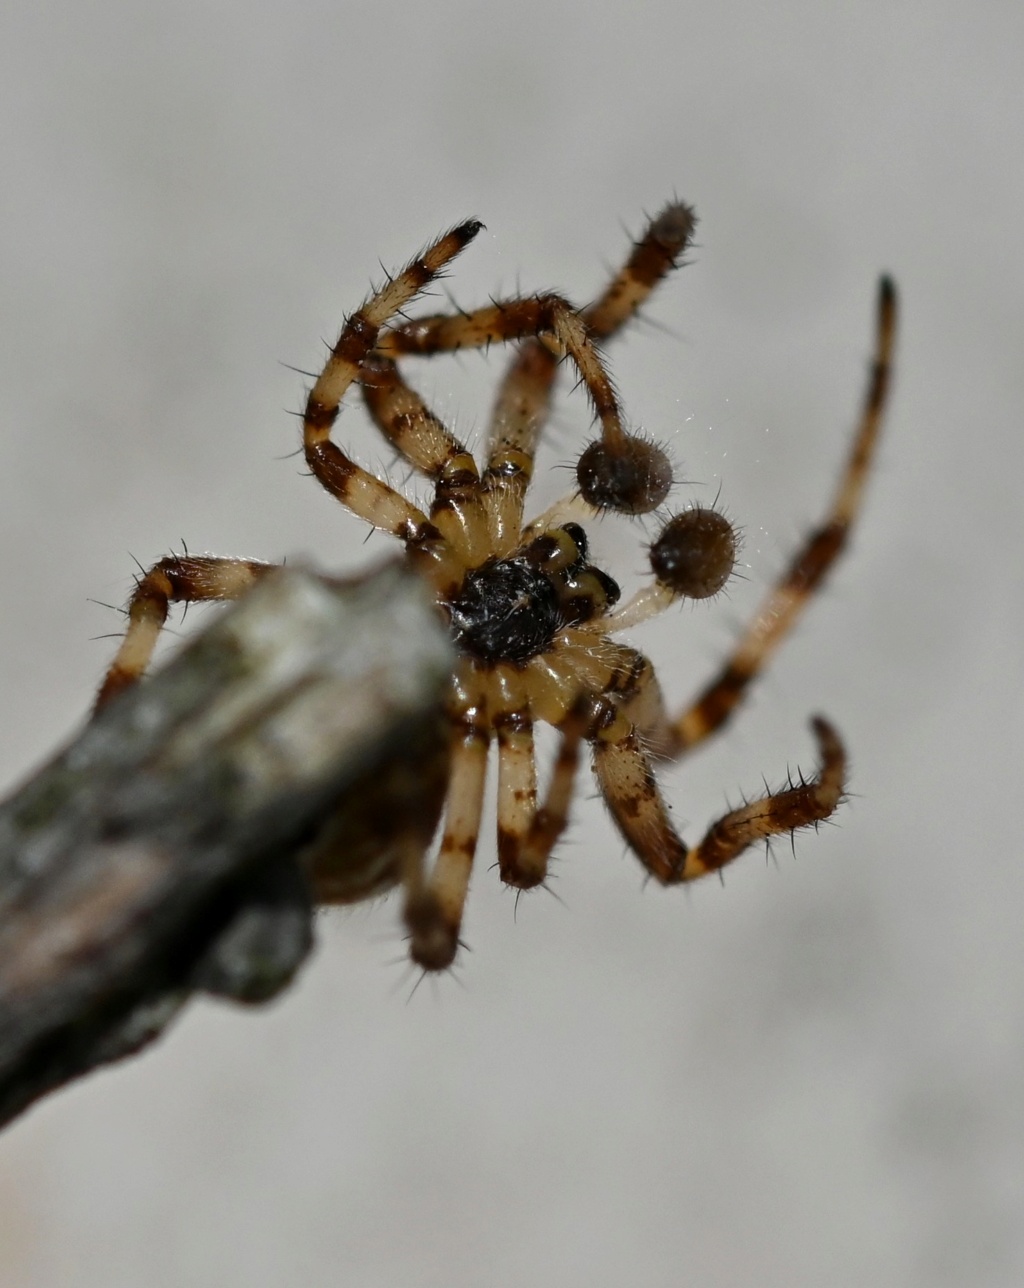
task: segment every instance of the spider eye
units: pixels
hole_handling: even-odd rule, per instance
[[[599,439],[589,445],[582,454],[577,465],[577,480],[581,497],[597,510],[611,510],[630,515],[649,513],[663,503],[673,483],[671,464],[664,450],[648,440],[629,434],[616,444]]]
[[[701,599],[716,595],[725,585],[733,571],[737,552],[737,535],[729,521],[722,515],[711,509],[695,508],[672,517],[650,549],[650,565],[657,581],[678,596]]]

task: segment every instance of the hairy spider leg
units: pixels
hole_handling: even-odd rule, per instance
[[[443,970],[452,964],[458,948],[459,936],[479,834],[491,731],[481,713],[470,711],[456,725],[451,748],[450,774],[441,842],[435,863],[422,889],[408,891],[405,916],[410,935],[410,956],[426,970]]]
[[[348,386],[358,378],[361,364],[376,347],[382,326],[441,274],[446,266],[479,232],[483,225],[473,220],[464,222],[439,238],[347,319],[322,371],[309,392],[303,417],[303,436],[306,461],[321,484],[358,517],[404,540],[409,547],[437,565],[433,572],[442,579],[449,575],[450,552],[424,513],[404,496],[350,459],[331,439],[330,434]]]
[[[598,354],[587,341],[586,333],[601,339],[612,335],[639,310],[657,283],[677,264],[697,224],[691,208],[675,201],[653,218],[625,262],[599,297],[579,315],[560,297],[549,295],[494,305],[470,314],[436,315],[402,324],[380,337],[376,350],[363,361],[359,376],[368,409],[382,434],[414,468],[442,484],[451,479],[445,490],[459,489],[460,519],[473,529],[464,542],[477,549],[482,536],[487,556],[506,557],[523,541],[523,503],[531,477],[537,439],[549,412],[551,391],[559,362],[567,353],[573,358],[607,434],[618,441],[623,433],[617,396]],[[423,354],[480,346],[525,335],[531,337],[521,344],[503,382],[491,417],[486,472],[479,488],[477,468],[465,448],[401,377],[393,358],[398,352]],[[480,534],[481,506],[486,512],[486,535]],[[594,515],[594,507],[583,506],[584,513]]]
[[[465,567],[476,566],[494,552],[484,505],[479,473],[473,455],[426,405],[422,397],[404,380],[394,360],[372,352],[362,364],[359,378],[364,401],[377,428],[408,463],[434,483],[434,495],[429,518]]]
[[[446,815],[439,853],[422,891],[410,895],[408,906],[412,958],[426,969],[444,969],[456,954],[475,852],[477,847],[489,744],[494,738],[498,749],[497,823],[499,868],[504,883],[523,890],[545,882],[551,851],[567,825],[583,738],[588,737],[596,694],[631,692],[637,669],[653,674],[650,664],[636,651],[606,640],[596,646],[592,638],[570,628],[564,632],[559,649],[533,658],[521,669],[509,664],[481,668],[466,656],[457,661],[448,702],[448,716],[455,733]],[[538,720],[553,725],[559,732],[559,746],[543,802],[538,805],[533,727]]]
[[[544,295],[499,302],[468,313],[419,318],[382,332],[368,361],[363,395],[385,437],[408,440],[393,415],[413,414],[419,424],[433,426],[437,421],[397,373],[394,358],[407,354],[428,355],[515,340],[550,331],[575,361],[603,428],[604,440],[627,446],[632,440],[623,428],[621,409],[612,381],[577,312],[560,295]],[[533,468],[532,456],[510,450],[497,470],[490,468],[482,482],[474,464],[471,471],[459,470],[448,487],[441,476],[430,522],[460,554],[464,567],[477,565],[490,557],[505,557],[521,543],[521,503],[496,503],[497,496],[520,496],[528,486]],[[433,579],[441,589],[449,568]]]
[[[607,440],[618,443],[626,434],[620,402],[610,376],[578,311],[561,295],[547,292],[531,296],[501,300],[468,312],[453,314],[439,314],[413,319],[383,333],[378,344],[378,351],[391,358],[412,354],[426,355],[472,348],[480,348],[550,333],[573,360]]]
[[[594,769],[599,788],[621,834],[656,880],[666,885],[698,879],[725,866],[758,841],[817,823],[833,814],[844,795],[846,754],[838,734],[828,722],[817,716],[811,722],[818,744],[821,767],[816,777],[759,797],[715,820],[696,847],[687,846],[674,827],[657,783],[652,758],[671,746],[672,732],[653,667],[644,654],[620,646],[622,665],[593,708],[594,712],[587,736],[592,745]]]
[[[750,685],[764,669],[848,543],[849,534],[862,506],[866,480],[871,468],[890,390],[897,317],[896,288],[887,276],[879,284],[876,312],[876,339],[862,411],[834,497],[822,523],[810,533],[760,607],[722,668],[697,699],[669,724],[671,737],[664,753],[679,759],[727,723]],[[581,629],[611,633],[627,630],[662,612],[680,597],[671,587],[656,580],[638,590],[631,599],[598,621],[585,624]]]
[[[834,728],[820,716],[811,720],[822,764],[816,777],[776,793],[770,793],[729,812],[713,823],[697,846],[691,848],[682,840],[670,819],[640,732],[621,708],[594,740],[594,768],[601,793],[624,839],[658,881],[666,885],[694,880],[722,868],[758,841],[822,821],[832,814],[843,797],[846,763],[844,748]]]
[[[681,263],[681,258],[691,241],[698,221],[691,207],[672,201],[650,220],[641,237],[634,243],[625,262],[597,298],[581,312],[591,336],[602,342],[613,337],[638,313],[662,279]],[[551,398],[559,364],[565,353],[551,335],[527,340],[520,345],[502,381],[493,408],[488,449],[488,473],[502,480],[517,452],[527,455],[532,463],[541,432],[550,415]],[[565,516],[593,517],[597,512],[574,493],[571,500],[559,502],[529,527],[538,530]],[[513,511],[508,521],[509,527],[522,526],[525,483],[514,490],[506,503]]]
[[[580,312],[591,338],[601,341],[612,337],[637,314],[659,282],[678,265],[697,225],[694,210],[682,203],[672,202],[650,221],[642,236],[634,243],[626,261],[595,300]],[[534,456],[539,436],[550,414],[550,399],[559,364],[566,352],[555,335],[546,334],[523,341],[511,362],[495,399],[488,451],[490,468],[496,468],[510,449]]]
[[[498,854],[500,874],[505,884],[520,889],[528,889],[546,882],[551,852],[567,826],[575,785],[585,721],[580,712],[574,712],[558,729],[560,739],[543,804],[537,806],[535,760],[531,722],[527,745],[523,747],[521,756],[515,761],[502,743],[504,726],[499,726]]]
[[[551,851],[567,825],[586,722],[586,705],[578,700],[558,724],[559,744],[543,804],[538,805],[534,726],[536,718],[527,683],[520,692],[509,694],[508,705],[494,720],[498,749],[497,838],[499,869],[503,883],[524,890],[545,882]]]
[[[220,601],[237,599],[277,565],[230,557],[171,555],[160,560],[138,579],[127,608],[128,625],[118,651],[105,676],[95,702],[94,710],[98,710],[120,691],[137,681],[147,669],[158,637],[167,617],[170,602]]]
[[[861,509],[866,479],[872,463],[890,389],[897,320],[897,294],[893,280],[884,275],[879,282],[876,311],[876,339],[863,406],[850,451],[831,505],[821,525],[813,530],[761,605],[717,676],[673,722],[674,746],[670,754],[680,758],[725,725],[753,680],[761,673],[847,545],[850,530]]]
[[[477,477],[476,463],[466,447],[428,407],[422,397],[406,383],[394,360],[372,351],[362,363],[359,376],[364,401],[378,429],[395,450],[413,467],[427,478],[436,482],[451,473],[465,472]]]
[[[500,873],[505,884],[521,889],[529,889],[546,881],[549,856],[568,823],[585,721],[577,714],[559,730],[560,743],[543,803],[538,806],[532,720],[523,713],[496,719],[498,751],[498,849]],[[411,932],[411,958],[426,969],[446,969],[456,955],[478,838],[490,736],[478,728],[458,735],[454,748],[445,827],[436,861],[421,890],[412,890],[408,896],[406,920]]]

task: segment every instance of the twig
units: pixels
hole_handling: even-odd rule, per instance
[[[292,567],[268,578],[185,647],[163,671],[112,701],[71,744],[0,807],[0,1125],[36,1098],[97,1065],[124,1056],[155,1038],[196,988],[251,1002],[270,997],[288,984],[312,944],[310,897],[294,853],[325,819],[341,812],[358,833],[366,782],[373,782],[375,807],[393,782],[396,818],[417,804],[408,799],[420,778],[407,767],[444,750],[440,703],[451,664],[448,640],[418,580],[395,564],[357,582],[335,582]]]

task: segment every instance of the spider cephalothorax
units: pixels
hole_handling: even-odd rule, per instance
[[[611,577],[587,562],[587,538],[579,524],[568,523],[533,538],[506,559],[489,558],[480,566],[469,569],[452,596],[441,601],[447,610],[454,640],[459,651],[482,663],[524,663],[551,650],[563,628],[587,622],[619,600],[621,591]]]
[[[830,510],[793,559],[716,677],[678,717],[668,715],[650,661],[614,637],[682,599],[707,599],[720,591],[733,571],[738,543],[731,523],[717,510],[693,506],[665,515],[648,553],[653,580],[621,605],[617,582],[590,562],[584,522],[609,511],[638,516],[662,511],[674,483],[668,456],[658,444],[628,429],[598,346],[632,318],[664,275],[679,263],[696,226],[691,208],[674,202],[654,218],[602,295],[582,310],[552,292],[499,301],[473,311],[406,319],[402,311],[478,233],[482,225],[469,220],[440,237],[349,317],[308,397],[303,418],[305,459],[323,487],[359,516],[403,541],[409,559],[431,585],[457,648],[445,713],[450,732],[450,761],[422,766],[431,806],[353,835],[352,826],[328,825],[301,856],[320,902],[351,902],[402,884],[412,958],[426,969],[445,969],[455,957],[477,841],[490,745],[498,745],[498,862],[503,881],[522,890],[544,882],[552,849],[567,824],[582,742],[591,744],[596,781],[620,833],[652,875],[667,885],[719,870],[754,842],[816,823],[832,814],[845,793],[845,753],[836,731],[820,716],[812,721],[822,764],[817,774],[727,813],[691,848],[677,833],[655,780],[651,756],[680,758],[724,725],[842,549],[859,506],[886,399],[895,326],[895,290],[886,277],[879,289],[875,360],[854,443]],[[130,603],[128,631],[100,692],[100,704],[143,674],[170,602],[235,598],[274,565],[211,555],[161,559],[138,583]],[[399,359],[497,343],[518,345],[496,399],[482,467],[405,380]],[[525,520],[525,498],[559,363],[570,360],[590,398],[601,433],[578,456],[575,493],[532,521]],[[343,398],[356,383],[376,426],[398,454],[435,486],[429,513],[354,462],[330,438]],[[561,738],[544,797],[538,801],[533,729],[537,721],[553,725]],[[440,841],[432,866],[424,857],[443,813]]]

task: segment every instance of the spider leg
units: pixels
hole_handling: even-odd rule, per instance
[[[573,794],[585,721],[578,711],[573,711],[560,728],[560,744],[543,804],[537,807],[535,752],[532,721],[527,711],[518,711],[505,716],[497,725],[499,779],[498,784],[498,853],[501,878],[507,884],[520,889],[528,889],[545,882],[550,853],[566,827]]]
[[[365,403],[380,432],[411,465],[434,481],[435,492],[429,518],[448,544],[468,566],[476,565],[493,552],[487,516],[482,500],[479,474],[473,456],[426,405],[421,396],[406,383],[393,360],[372,352],[362,365],[359,378]]]
[[[551,333],[561,350],[570,356],[589,395],[607,441],[617,443],[626,436],[619,399],[604,363],[579,312],[561,296],[551,292],[532,296],[499,301],[469,312],[452,315],[431,315],[403,323],[381,335],[378,350],[389,357],[411,354],[427,355],[485,346]]]
[[[691,207],[673,201],[651,220],[640,239],[635,242],[627,259],[602,292],[581,314],[591,336],[601,341],[612,337],[635,316],[660,281],[676,266],[692,238],[697,219]],[[489,466],[496,467],[508,451],[514,450],[533,455],[540,432],[549,415],[551,392],[557,372],[558,361],[564,353],[551,336],[523,342],[508,368],[495,401],[489,447]]]
[[[472,718],[465,718],[455,732],[451,753],[451,767],[444,829],[439,852],[433,869],[421,887],[415,884],[408,888],[405,918],[410,934],[410,956],[425,970],[447,970],[456,955],[472,866],[479,835],[490,735],[486,727]]]
[[[170,602],[193,602],[237,599],[261,577],[277,567],[272,564],[227,557],[172,555],[161,560],[139,579],[127,607],[128,623],[121,645],[103,680],[95,704],[96,711],[119,692],[138,680],[146,670],[158,637],[166,619]]]
[[[400,325],[382,336],[378,348],[389,356],[400,354],[430,354],[523,339],[548,332],[555,338],[559,352],[567,352],[575,364],[602,426],[602,443],[621,456],[629,456],[637,441],[625,430],[618,396],[605,366],[580,316],[562,296],[548,294],[497,302],[472,312],[453,315],[434,315]],[[524,499],[533,471],[533,451],[542,409],[545,415],[548,399],[534,391],[548,388],[557,358],[540,346],[526,346],[506,383],[505,407],[496,413],[504,418],[504,428],[494,435],[480,495],[483,504],[491,550],[499,557],[509,554],[520,541]]]
[[[680,757],[726,724],[752,681],[761,673],[781,642],[785,638],[847,544],[850,529],[860,511],[866,478],[871,466],[890,387],[897,314],[897,298],[894,282],[883,276],[878,288],[875,350],[861,414],[852,447],[830,507],[821,526],[812,532],[764,601],[717,676],[673,723],[675,742],[673,754]]]
[[[323,486],[362,519],[412,543],[426,535],[427,516],[402,495],[353,462],[329,437],[342,400],[350,384],[358,378],[361,365],[376,346],[382,326],[442,272],[444,268],[477,234],[482,226],[478,221],[467,221],[441,237],[347,319],[326,363],[308,395],[303,418],[304,450],[308,465]]]
[[[642,236],[635,242],[625,263],[600,295],[583,312],[583,316],[592,333],[599,338],[609,338],[631,320],[643,306],[656,286],[667,274],[680,265],[681,257],[692,241],[697,222],[693,208],[675,201],[666,205],[648,224]]]
[[[711,825],[698,845],[690,848],[675,830],[657,785],[650,757],[637,728],[621,710],[594,736],[594,767],[599,787],[620,832],[654,878],[666,885],[693,880],[724,867],[757,841],[813,824],[831,816],[843,797],[846,762],[845,751],[835,729],[819,716],[812,721],[822,764],[817,776],[776,793],[769,793],[725,814]]]
[[[522,525],[523,501],[530,470],[515,470],[521,456],[527,456],[531,466],[541,432],[549,416],[552,391],[563,350],[551,335],[523,341],[511,362],[498,391],[492,413],[486,477],[496,498],[495,507],[502,513],[508,531]],[[601,341],[612,337],[635,316],[660,281],[676,266],[692,238],[697,220],[691,208],[673,201],[651,220],[640,239],[635,242],[627,259],[602,292],[581,314],[591,336]]]
[[[359,379],[364,401],[377,427],[384,437],[405,460],[428,478],[435,480],[456,472],[477,473],[475,462],[465,446],[426,405],[421,396],[406,383],[393,360],[373,351],[362,363]]]
[[[504,378],[492,411],[484,479],[485,499],[495,548],[502,555],[510,553],[520,541],[526,493],[532,476],[536,444],[550,410],[550,398],[558,363],[556,355],[537,340],[531,339],[520,345]]]
[[[645,437],[626,430],[617,391],[583,317],[560,295],[547,293],[534,296],[495,302],[484,308],[458,315],[435,315],[408,322],[382,334],[378,348],[388,356],[434,353],[550,335],[558,349],[572,358],[601,426],[601,436],[585,448],[576,464],[578,491],[599,511],[613,510],[634,515],[654,511],[665,500],[672,484],[672,467],[665,450]],[[509,528],[509,517],[533,470],[532,454],[508,448],[493,469],[519,477],[501,518],[502,526]]]

